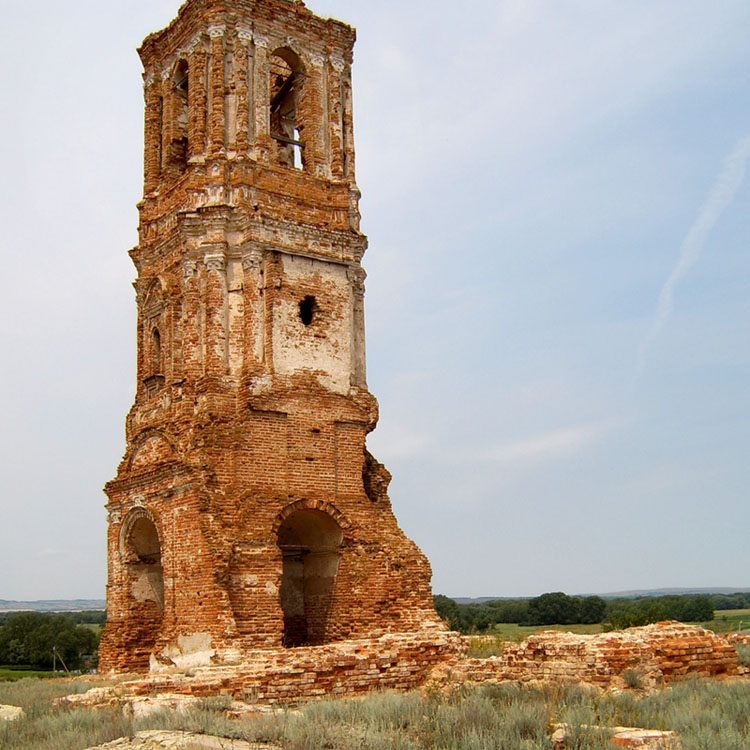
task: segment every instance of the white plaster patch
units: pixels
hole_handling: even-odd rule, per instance
[[[162,652],[163,656],[174,664],[178,669],[185,669],[210,665],[215,654],[215,650],[211,646],[211,633],[196,633],[179,636],[176,643],[172,641]]]
[[[138,573],[131,586],[131,594],[137,602],[155,601],[160,607],[163,606],[163,594],[161,590],[160,579],[161,574],[159,570],[146,569]]]
[[[278,587],[270,581],[266,583],[265,588],[266,594],[274,596],[278,593]]]
[[[282,258],[286,284],[300,292],[291,300],[286,300],[277,306],[274,312],[273,331],[273,358],[277,373],[289,375],[305,370],[315,372],[322,386],[336,393],[348,394],[351,382],[351,350],[352,334],[351,289],[346,267],[340,264],[283,254]],[[314,295],[316,308],[312,323],[306,327],[301,321],[299,304],[305,297]],[[317,290],[311,294],[310,289]]]

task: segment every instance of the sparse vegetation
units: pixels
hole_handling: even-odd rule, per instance
[[[504,644],[506,640],[500,633],[493,635],[482,635],[469,637],[467,655],[470,658],[486,658],[494,656],[499,656],[503,653]]]
[[[299,711],[284,711],[262,718],[228,721],[223,714],[229,702],[223,697],[202,701],[196,709],[183,713],[160,713],[135,722],[116,709],[74,709],[51,706],[55,697],[87,689],[88,683],[81,680],[28,680],[0,685],[0,703],[23,706],[27,717],[0,728],[0,746],[6,750],[79,750],[148,728],[181,729],[252,741],[276,742],[286,750],[349,750],[354,747],[369,750],[549,750],[552,725],[559,722],[570,724],[572,746],[582,750],[606,748],[606,728],[620,725],[675,730],[680,734],[683,750],[750,747],[750,722],[746,710],[750,696],[750,682],[723,683],[689,680],[639,700],[631,694],[600,696],[584,688],[530,689],[513,684],[475,687],[457,686],[446,695],[439,691],[401,694],[386,692],[359,699],[321,701],[303,706]]]
[[[747,667],[750,666],[750,644],[736,644],[736,649],[738,653],[739,661],[740,664]]]
[[[638,690],[643,689],[645,685],[642,671],[637,668],[631,668],[624,671],[622,675],[626,685],[628,688]]]

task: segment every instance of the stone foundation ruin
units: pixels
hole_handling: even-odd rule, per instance
[[[378,638],[355,640],[323,646],[258,651],[246,654],[243,663],[235,666],[207,666],[188,669],[161,669],[141,678],[65,699],[73,706],[134,705],[147,698],[158,705],[184,697],[194,698],[223,695],[250,705],[286,705],[325,697],[352,697],[377,689],[449,691],[468,683],[512,683],[539,686],[581,685],[600,692],[634,689],[644,694],[689,677],[720,679],[746,678],[750,670],[739,664],[738,654],[727,638],[702,628],[673,621],[592,636],[553,631],[540,632],[519,643],[506,643],[500,657],[466,658],[467,638],[444,630],[434,630],[428,640],[423,632],[384,635]]]
[[[629,671],[644,690],[657,688],[692,675],[707,678],[724,678],[746,676],[746,668],[739,665],[737,651],[725,637],[703,628],[670,621],[647,626],[593,635],[583,635],[564,632],[546,631],[530,636],[521,643],[506,643],[501,656],[482,659],[452,658],[430,675],[437,683],[518,681],[522,683],[581,684],[604,690],[626,688]]]
[[[248,664],[272,674],[281,663],[307,674],[309,662],[329,664],[335,679],[316,677],[310,687],[332,690],[336,679],[410,685],[453,645],[433,608],[428,560],[398,527],[387,494],[390,475],[366,450],[366,437],[378,421],[377,403],[366,387],[363,256],[368,241],[360,231],[353,140],[351,74],[354,29],[340,22],[315,17],[301,2],[289,0],[188,0],[168,28],[147,37],[139,51],[144,67],[145,123],[144,196],[140,204],[139,243],[130,253],[137,270],[137,393],[126,422],[126,452],[115,479],[108,483],[108,615],[100,650],[100,670],[124,672]],[[375,673],[363,673],[356,645],[379,657]],[[400,645],[392,647],[379,639],[393,636]]]

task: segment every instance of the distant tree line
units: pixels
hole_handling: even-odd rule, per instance
[[[6,616],[0,628],[0,665],[9,666],[26,666],[41,669],[50,669],[53,665],[53,649],[69,669],[74,670],[81,668],[82,655],[91,654],[97,650],[99,638],[94,629],[77,623],[75,617],[69,614],[46,614],[30,612],[10,614]],[[63,667],[58,657],[58,666]]]
[[[106,610],[93,610],[89,611],[86,611],[67,613],[77,624],[93,624],[104,625],[106,622]]]
[[[649,597],[634,599],[616,599],[608,602],[607,615],[608,622],[615,628],[622,628],[643,625],[668,619],[684,622],[705,622],[714,619],[714,604],[709,596],[701,595],[667,595],[656,597]]]
[[[712,620],[714,615],[714,604],[712,597],[701,595],[676,595],[605,600],[598,596],[582,597],[569,596],[561,592],[553,592],[530,599],[513,599],[493,600],[481,603],[459,604],[450,598],[440,595],[434,597],[437,612],[453,629],[465,633],[490,631],[495,624],[508,623],[533,626],[602,623],[616,629],[642,625],[668,619],[686,622],[703,622]]]
[[[750,592],[745,593],[721,594],[710,594],[709,597],[713,604],[716,610],[722,610],[743,609],[750,608]]]
[[[106,621],[106,610],[87,610],[85,611],[66,612],[44,613],[39,614],[60,614],[64,615],[72,620],[77,624],[89,624],[104,625]],[[22,613],[16,612],[2,612],[0,615],[0,625],[4,624],[8,618]]]

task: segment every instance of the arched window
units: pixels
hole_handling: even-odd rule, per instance
[[[174,89],[187,97],[189,89],[189,74],[188,63],[184,60],[180,60],[175,71],[174,80]]]
[[[177,65],[172,80],[172,95],[173,99],[171,137],[168,153],[168,161],[171,166],[182,171],[186,170],[188,155],[188,105],[189,83],[189,68],[186,60],[180,60]]]
[[[304,125],[299,118],[299,105],[304,77],[304,72],[300,59],[291,49],[284,47],[276,50],[270,57],[270,134],[276,145],[276,152],[279,163],[301,169],[305,167]]]

